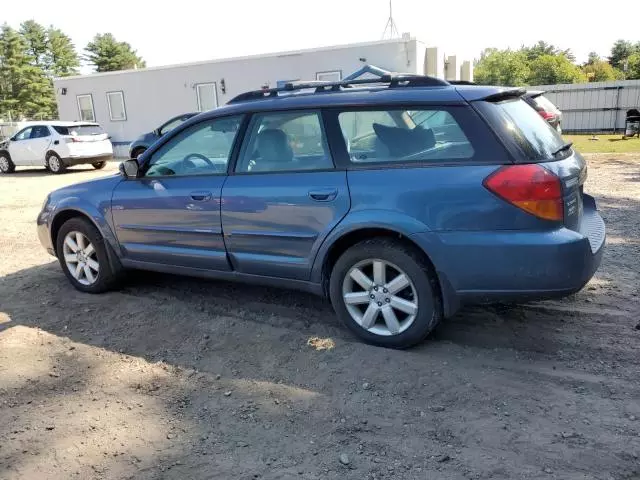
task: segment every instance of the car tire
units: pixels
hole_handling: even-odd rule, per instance
[[[443,316],[438,283],[432,268],[423,254],[416,249],[395,240],[386,238],[374,238],[354,245],[342,254],[332,269],[329,288],[331,301],[338,316],[353,333],[366,342],[374,345],[392,348],[408,348],[424,340],[440,322]],[[356,269],[365,275],[365,280],[360,276]]]
[[[117,285],[121,272],[121,267],[114,267],[115,262],[110,261],[108,250],[110,247],[96,227],[89,220],[75,217],[69,220],[61,226],[56,239],[56,252],[63,271],[70,282],[77,290],[89,293],[101,293],[112,289]]]
[[[136,149],[132,151],[131,156],[132,159],[137,159],[140,155],[146,151],[146,148],[136,148]]]
[[[9,173],[13,173],[15,170],[15,165],[11,159],[10,155],[6,152],[0,152],[0,173],[6,174]]]
[[[46,157],[46,167],[51,173],[58,174],[62,173],[66,170],[67,166],[65,165],[63,161],[57,154],[53,152],[49,152]]]
[[[101,161],[103,162],[97,162],[92,164],[93,168],[98,170],[103,168],[105,167],[107,163],[106,161]]]

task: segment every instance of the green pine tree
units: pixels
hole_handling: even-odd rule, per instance
[[[45,57],[48,49],[46,29],[41,25],[33,20],[27,20],[21,24],[19,33],[25,41],[27,46],[27,52],[32,58],[35,65],[44,68],[45,62]]]
[[[46,75],[42,67],[36,65],[36,59],[30,53],[28,42],[14,29],[6,24],[0,29],[0,116],[7,119],[30,118],[51,118],[55,116],[56,107],[51,80]]]
[[[78,74],[78,69],[80,65],[79,58],[74,45],[70,38],[60,30],[51,26],[47,31],[47,50],[45,63],[48,75],[52,77],[63,77]]]
[[[105,34],[97,34],[91,42],[87,45],[85,58],[90,64],[94,65],[97,72],[102,72],[113,71],[137,68],[143,68],[147,65],[142,58],[138,56],[129,43],[117,41],[110,32]]]

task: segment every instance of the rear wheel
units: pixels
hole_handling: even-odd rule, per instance
[[[407,348],[420,342],[435,328],[442,318],[441,302],[435,277],[423,256],[413,249],[399,242],[384,237],[359,243],[347,250],[337,261],[331,274],[330,285],[330,295],[335,311],[348,328],[367,343],[394,348]]]
[[[0,172],[3,173],[11,173],[15,171],[15,165],[12,161],[8,153],[7,152],[4,152],[0,153]]]
[[[66,166],[59,156],[53,152],[48,152],[46,159],[46,168],[54,174],[58,174],[62,173],[66,170]]]
[[[101,161],[103,162],[97,162],[92,164],[92,166],[96,169],[101,169],[105,167],[107,163],[106,161]]]
[[[81,291],[91,293],[101,293],[111,289],[117,284],[120,272],[112,267],[107,251],[109,246],[95,226],[87,220],[82,218],[72,218],[63,224],[60,229],[56,241],[56,250],[59,261],[65,274],[74,287]]]

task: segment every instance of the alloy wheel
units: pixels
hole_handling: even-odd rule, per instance
[[[64,260],[67,267],[72,276],[82,285],[91,285],[95,283],[98,277],[100,268],[96,252],[94,247],[88,238],[83,234],[76,231],[72,231],[67,234],[64,240],[63,249]]]
[[[49,157],[48,162],[49,167],[52,172],[57,172],[60,168],[60,163],[59,159],[55,156],[53,156],[53,155]]]
[[[4,156],[0,156],[0,171],[4,172],[8,172],[10,168],[10,166],[8,158]]]
[[[376,335],[387,336],[400,334],[409,328],[416,318],[418,311],[418,298],[416,288],[408,275],[397,266],[387,261],[379,259],[368,259],[357,263],[347,273],[343,281],[342,292],[344,302],[348,312],[356,323],[366,330]]]

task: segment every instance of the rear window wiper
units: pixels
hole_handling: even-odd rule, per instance
[[[552,153],[553,156],[555,156],[560,153],[571,148],[573,144],[573,142],[567,142],[553,152]]]

